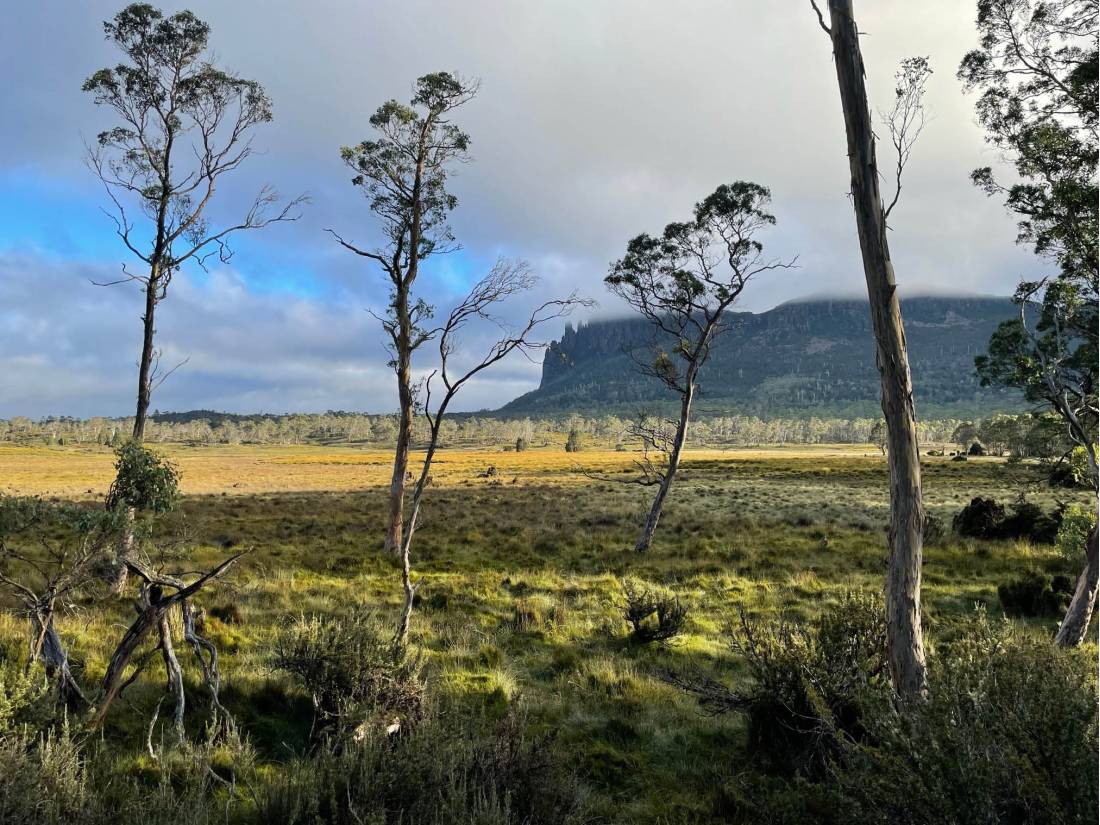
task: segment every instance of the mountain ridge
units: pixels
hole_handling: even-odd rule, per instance
[[[730,312],[729,327],[715,342],[711,356],[701,375],[700,412],[766,415],[878,416],[879,382],[866,298],[812,297],[785,302],[765,312]],[[618,412],[660,409],[674,401],[658,381],[639,374],[632,358],[648,355],[669,342],[653,338],[652,327],[641,317],[596,319],[576,326],[567,324],[561,338],[546,348],[540,386],[498,409],[501,415]],[[984,353],[991,333],[999,323],[1014,316],[1018,309],[1010,298],[984,295],[921,295],[901,299],[909,349],[918,415],[977,416],[1027,409],[1020,394],[999,388],[981,388],[973,367],[974,356]]]

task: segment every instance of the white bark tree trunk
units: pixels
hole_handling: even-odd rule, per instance
[[[829,0],[831,40],[846,129],[851,176],[851,191],[863,261],[881,381],[882,407],[887,427],[887,445],[890,473],[891,517],[889,532],[889,560],[885,586],[889,659],[895,687],[900,696],[916,696],[926,691],[927,675],[921,624],[920,598],[924,517],[917,433],[912,385],[901,313],[886,235],[885,217],[879,190],[875,143],[865,86],[863,64],[851,0]]]

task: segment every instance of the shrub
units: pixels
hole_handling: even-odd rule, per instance
[[[930,646],[928,695],[921,701],[897,703],[885,677],[885,625],[857,601],[849,609],[827,611],[817,623],[794,631],[771,624],[743,622],[741,646],[755,681],[750,693],[737,695],[711,682],[704,691],[698,681],[690,686],[714,711],[735,710],[750,715],[750,748],[756,760],[756,771],[743,775],[721,795],[748,822],[844,823],[1059,823],[1091,821],[1097,807],[1097,689],[1092,655],[1060,648],[1004,622],[990,623],[980,612],[953,641]]]
[[[0,822],[33,825],[111,825],[140,822],[144,825],[213,825],[226,822],[243,807],[234,786],[237,776],[252,773],[254,755],[249,748],[234,737],[218,745],[210,741],[153,750],[153,760],[144,763],[140,772],[120,773],[116,754],[105,744],[70,736],[66,725],[39,736],[22,732],[0,737]],[[231,821],[247,821],[240,816]]]
[[[574,452],[578,452],[582,450],[580,435],[576,429],[571,429],[568,435],[565,446],[565,451],[570,453]]]
[[[1045,616],[1059,617],[1064,614],[1073,593],[1073,583],[1068,577],[1062,576],[1049,577],[1036,571],[1031,571],[1020,578],[999,586],[998,595],[1005,613],[1010,616],[1040,617]]]
[[[290,624],[276,639],[273,660],[274,667],[293,676],[312,697],[317,722],[323,728],[335,725],[340,732],[374,717],[390,721],[395,715],[401,723],[413,723],[421,716],[424,694],[420,678],[421,660],[395,641],[391,630],[371,614],[356,613],[349,617],[325,616],[302,617]]]
[[[42,717],[43,708],[49,708],[48,688],[40,675],[28,672],[15,661],[0,657],[0,738],[13,731],[20,730],[31,724],[36,731],[47,727],[52,718],[52,714],[46,718],[44,725]]]
[[[623,616],[632,628],[631,637],[639,643],[666,642],[678,636],[682,631],[688,612],[676,596],[656,591],[644,585],[628,582],[623,585],[625,597]]]
[[[1097,700],[1094,664],[1087,657],[1052,646],[1048,639],[1029,636],[1008,623],[990,623],[980,614],[958,640],[945,646],[931,662],[928,699],[882,719],[876,725],[883,743],[878,749],[862,748],[855,752],[842,782],[846,793],[866,815],[881,821],[908,823],[943,822],[974,823],[1001,822],[1067,823],[1091,820],[1097,810]]]
[[[85,814],[88,803],[89,789],[79,748],[67,733],[39,735],[20,730],[0,736],[0,823],[73,823],[87,821]]]
[[[107,498],[108,508],[131,507],[139,511],[162,513],[173,508],[179,496],[179,474],[176,466],[134,439],[127,439],[116,450],[116,477],[109,490]]]
[[[928,545],[937,545],[942,543],[945,539],[947,535],[947,530],[942,520],[938,517],[926,512],[924,526],[924,542]]]
[[[972,499],[954,518],[952,524],[953,528],[959,535],[980,538],[991,538],[999,535],[999,529],[1005,518],[1005,509],[993,499],[986,499],[979,496]]]
[[[259,799],[258,821],[301,825],[318,822],[335,824],[408,822],[420,825],[452,825],[456,823],[477,823],[481,825],[542,825],[581,821],[582,807],[576,783],[553,756],[551,739],[526,739],[522,717],[511,711],[495,724],[482,717],[432,716],[406,736],[395,739],[371,734],[354,748],[338,749],[329,747],[297,764]]]
[[[1047,514],[1038,506],[1030,502],[1020,501],[1010,505],[1011,513],[1007,513],[1004,507],[991,498],[987,499],[979,496],[972,499],[953,519],[953,528],[959,535],[987,539],[1010,538],[1026,538],[1035,543],[1054,543],[1061,518],[1061,511]]]
[[[1055,539],[1055,545],[1063,557],[1074,563],[1079,563],[1083,555],[1088,535],[1097,523],[1096,511],[1091,507],[1086,508],[1079,505],[1071,505],[1063,511],[1061,520]]]
[[[209,610],[209,614],[225,624],[232,625],[241,625],[245,624],[245,618],[244,613],[240,606],[234,602],[230,602],[213,606]]]
[[[1007,538],[1027,538],[1033,543],[1054,544],[1061,518],[1059,510],[1049,515],[1043,512],[1041,508],[1031,502],[1021,501],[1010,505],[1012,513],[1006,517],[1000,527],[1001,535]]]
[[[974,441],[967,450],[967,454],[970,456],[983,456],[987,453],[980,442]]]
[[[824,777],[833,761],[841,755],[846,742],[866,739],[867,729],[863,718],[868,710],[890,702],[892,693],[887,678],[884,607],[879,596],[856,592],[846,594],[840,603],[825,610],[813,626],[794,626],[785,621],[755,621],[742,614],[738,625],[731,627],[731,651],[743,657],[750,676],[749,687],[740,693],[704,676],[670,676],[668,680],[693,692],[706,710],[715,713],[734,711],[747,716],[749,748],[758,767],[768,773],[783,776]]]

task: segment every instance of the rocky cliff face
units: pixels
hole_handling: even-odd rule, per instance
[[[757,414],[877,414],[879,388],[868,309],[864,300],[814,300],[787,303],[765,313],[730,313],[728,329],[718,339],[701,378],[703,408]],[[973,368],[973,357],[982,353],[996,324],[1014,316],[1015,308],[1008,298],[918,297],[902,301],[919,414],[972,415],[1021,408],[1020,399],[1012,393],[980,387]],[[561,339],[546,349],[540,388],[509,403],[501,412],[512,413],[617,410],[659,403],[669,396],[660,384],[637,373],[634,358],[651,358],[654,350],[668,343],[654,338],[650,326],[640,318],[594,321],[575,328],[568,324]]]

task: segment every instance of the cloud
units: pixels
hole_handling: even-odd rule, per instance
[[[265,84],[275,103],[275,121],[257,132],[258,155],[227,180],[210,215],[216,221],[232,220],[264,182],[289,195],[308,191],[313,201],[300,221],[239,239],[232,269],[181,274],[163,308],[158,334],[165,360],[191,358],[158,392],[153,404],[167,410],[208,406],[239,411],[341,408],[380,411],[394,407],[393,379],[367,308],[385,305],[386,287],[378,272],[335,245],[326,227],[365,244],[378,239],[367,205],[338,159],[338,147],[369,136],[368,116],[385,98],[407,98],[415,76],[442,68],[481,78],[482,93],[455,117],[472,136],[474,160],[453,181],[461,203],[452,221],[464,250],[426,270],[420,293],[444,307],[500,255],[527,258],[544,278],[537,299],[577,290],[601,301],[600,315],[623,310],[602,288],[602,276],[631,236],[689,216],[692,205],[722,182],[744,178],[771,186],[778,224],[764,239],[776,257],[799,256],[800,269],[760,280],[746,295],[743,308],[760,310],[809,293],[861,291],[862,273],[850,204],[843,129],[829,47],[807,4],[733,0],[670,3],[653,0],[558,0],[554,3],[324,0],[309,3],[191,0],[186,5],[212,25],[212,44],[222,63]],[[100,27],[121,2],[45,0],[11,7],[0,35],[0,71],[19,80],[0,91],[9,128],[0,132],[0,415],[128,413],[138,338],[139,303],[132,290],[85,287],[90,275],[116,272],[123,255],[99,206],[104,196],[81,160],[82,142],[111,122],[79,90],[84,76],[117,60]],[[869,85],[875,105],[888,106],[898,59],[929,54],[935,72],[929,84],[930,121],[916,149],[901,202],[892,218],[891,247],[900,287],[909,294],[944,289],[1004,294],[1040,264],[1014,242],[1013,220],[967,181],[971,168],[998,162],[974,122],[973,101],[962,94],[953,71],[975,40],[973,2],[885,0],[860,10]],[[468,390],[463,407],[497,406],[537,383],[538,367],[516,359]],[[472,330],[471,348],[487,333]]]
[[[162,373],[180,365],[154,393],[153,407],[166,410],[201,408],[247,412],[284,412],[334,409],[385,412],[396,406],[396,393],[379,323],[356,303],[336,304],[279,292],[250,290],[236,271],[223,267],[200,277],[183,272],[172,281],[167,299],[158,307],[157,328]],[[130,415],[136,392],[136,364],[141,341],[143,304],[139,290],[130,285],[99,287],[90,282],[111,280],[113,269],[23,253],[0,255],[0,415]],[[517,355],[501,363],[494,372],[469,384],[455,409],[476,410],[496,405],[537,385],[540,367]],[[459,369],[492,342],[493,327],[473,326],[463,338],[464,348],[453,361]],[[432,351],[424,348],[420,376],[430,369]]]

